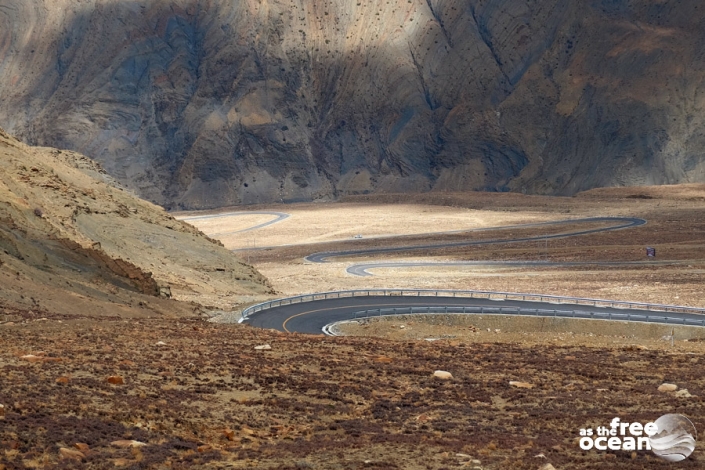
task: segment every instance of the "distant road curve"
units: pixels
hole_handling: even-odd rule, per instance
[[[372,276],[375,275],[367,271],[371,269],[390,268],[431,267],[483,266],[516,267],[567,267],[590,266],[612,266],[669,265],[684,264],[693,261],[626,261],[606,262],[596,261],[574,262],[529,261],[489,261],[460,261],[438,262],[389,262],[367,263],[354,264],[346,268],[346,272],[352,275],[359,276]]]
[[[606,222],[615,224],[605,227],[547,235],[509,239],[495,239],[415,245],[409,245],[397,247],[354,250],[315,253],[305,257],[308,262],[323,263],[332,258],[354,256],[365,256],[383,253],[413,251],[418,250],[427,250],[443,248],[495,244],[527,242],[534,241],[564,238],[625,229],[645,225],[647,221],[641,218],[621,217],[594,217],[590,218],[571,219],[549,222],[531,224],[496,227],[491,230],[500,230],[559,225]],[[481,231],[487,231],[487,228],[472,230],[458,231],[454,233]]]
[[[229,217],[251,215],[271,215],[275,217],[274,219],[248,228],[235,231],[221,232],[209,234],[207,235],[212,236],[225,235],[251,231],[265,227],[282,221],[290,217],[290,214],[281,212],[267,211],[241,211],[239,212],[230,212],[181,218],[178,220],[186,221],[211,219]]]

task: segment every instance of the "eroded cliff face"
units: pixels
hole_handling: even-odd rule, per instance
[[[0,124],[29,143],[75,149],[96,158],[114,176],[149,199],[171,208],[199,208],[230,204],[327,198],[357,192],[484,189],[566,194],[597,186],[705,181],[702,84],[705,77],[705,15],[700,1],[427,0],[388,1],[234,0],[3,0],[0,14]]]

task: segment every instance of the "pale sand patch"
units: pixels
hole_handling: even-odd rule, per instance
[[[565,296],[703,307],[702,284],[704,272],[702,267],[664,267],[656,270],[622,269],[613,268],[577,270],[569,268],[550,268],[534,269],[490,267],[452,267],[390,268],[371,270],[375,275],[370,277],[351,276],[344,270],[351,264],[347,262],[336,262],[317,264],[300,261],[289,263],[254,263],[257,269],[268,278],[282,296],[293,296],[306,293],[355,289],[386,288],[471,290],[534,293]]]
[[[612,347],[636,345],[644,349],[665,350],[671,352],[705,352],[705,329],[701,328],[611,321],[543,318],[497,315],[442,315],[399,315],[342,323],[335,327],[339,333],[356,336],[377,337],[401,341],[416,340],[429,338],[442,343],[482,343],[495,342],[520,343],[528,345],[591,346]],[[674,337],[673,347],[669,338],[672,333]]]
[[[255,243],[257,247],[307,244],[351,239],[358,235],[366,238],[472,229],[555,220],[569,218],[562,214],[529,211],[523,212],[488,211],[455,207],[409,204],[332,203],[328,204],[302,204],[258,206],[257,210],[270,210],[291,214],[288,219],[252,232],[228,233],[246,228],[271,220],[274,216],[260,216],[252,215],[227,217],[212,219],[199,219],[187,221],[209,235],[220,240],[229,249],[251,248]]]

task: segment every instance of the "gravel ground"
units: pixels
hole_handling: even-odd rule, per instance
[[[577,444],[579,428],[607,424],[616,416],[645,423],[671,411],[686,415],[703,430],[704,359],[701,353],[644,349],[636,346],[590,347],[552,344],[532,345],[491,341],[472,342],[461,339],[392,341],[372,338],[332,338],[272,332],[239,325],[217,325],[198,319],[76,319],[5,309],[6,322],[0,325],[0,405],[0,469],[47,468],[192,468],[433,469],[466,468],[534,470],[549,462],[557,469],[697,469],[705,463],[700,444],[693,456],[676,467],[645,451],[581,451]],[[679,385],[679,392],[660,392],[656,389],[665,381]],[[432,376],[435,370],[449,371],[453,377],[446,381]],[[524,383],[527,388],[510,385],[510,380]]]

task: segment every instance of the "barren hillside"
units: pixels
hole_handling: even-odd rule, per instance
[[[200,208],[242,203],[319,199],[369,191],[468,190],[512,190],[532,193],[567,194],[598,186],[658,184],[705,181],[703,118],[704,19],[699,0],[599,0],[587,2],[496,0],[411,0],[404,2],[278,0],[248,1],[146,0],[5,0],[0,8],[0,124],[29,143],[77,150],[100,161],[111,175],[149,199],[171,208]]]
[[[198,306],[166,300],[168,287],[175,298],[197,301],[201,305],[227,306],[271,291],[266,281],[254,268],[241,263],[227,250],[191,226],[175,220],[159,207],[139,199],[114,182],[98,165],[82,155],[53,149],[28,147],[0,131],[0,291],[0,306],[34,310],[37,315],[47,312],[72,316],[133,315],[138,311],[166,314],[191,311]]]

